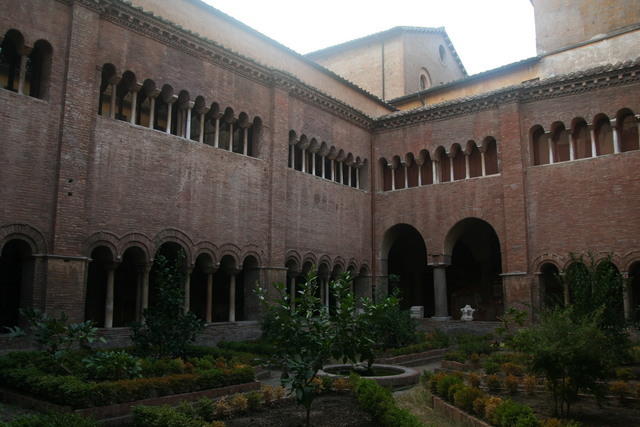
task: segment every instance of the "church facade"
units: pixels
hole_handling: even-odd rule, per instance
[[[255,336],[259,308],[252,291],[256,283],[286,282],[293,291],[310,267],[318,268],[324,300],[331,305],[325,283],[340,273],[350,270],[358,296],[374,296],[399,287],[405,306],[423,306],[426,319],[459,319],[459,309],[469,303],[480,320],[494,320],[508,307],[530,307],[533,313],[556,299],[570,298],[553,277],[574,262],[569,253],[590,253],[596,262],[612,262],[629,284],[624,295],[625,313],[631,318],[640,302],[640,60],[632,54],[640,36],[640,21],[632,2],[610,2],[621,10],[598,13],[599,1],[590,1],[591,11],[565,11],[567,30],[547,21],[564,2],[535,0],[538,56],[469,77],[443,29],[402,27],[304,56],[296,53],[198,0],[171,2],[156,0],[8,0],[0,22],[0,195],[0,326],[18,325],[20,307],[67,313],[72,320],[94,320],[110,337],[127,336],[127,326],[154,302],[154,258],[159,255],[184,257],[186,308],[202,316],[213,339]],[[596,14],[600,20],[585,20],[584,13]],[[375,59],[386,45],[386,60]]]

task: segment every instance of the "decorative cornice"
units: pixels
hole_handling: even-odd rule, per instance
[[[565,74],[547,79],[525,83],[470,97],[460,98],[411,110],[402,111],[379,118],[375,121],[373,127],[378,130],[393,129],[426,121],[438,120],[494,108],[502,104],[513,102],[528,103],[553,98],[578,94],[615,86],[627,85],[640,82],[640,57],[636,60],[602,66],[583,71]]]

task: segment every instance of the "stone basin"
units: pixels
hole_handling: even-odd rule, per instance
[[[402,366],[396,365],[377,364],[373,363],[372,368],[388,372],[389,374],[377,376],[363,376],[363,378],[374,380],[381,386],[393,388],[398,388],[415,385],[419,382],[420,373],[414,369]],[[334,364],[325,366],[318,373],[319,376],[326,376],[336,378],[349,376],[339,372],[345,370],[350,370],[353,366],[349,364]]]

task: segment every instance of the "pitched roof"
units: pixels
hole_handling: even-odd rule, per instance
[[[303,55],[310,59],[316,59],[358,46],[359,45],[373,41],[384,40],[405,32],[424,33],[430,33],[441,34],[452,56],[462,72],[466,76],[467,72],[459,56],[444,27],[424,27],[402,26],[396,26],[384,31],[375,33],[332,46],[311,52]]]

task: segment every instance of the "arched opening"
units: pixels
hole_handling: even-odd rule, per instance
[[[262,121],[260,117],[255,117],[251,125],[248,129],[248,140],[247,155],[254,157],[259,157],[259,148],[260,146],[259,142],[261,138],[262,130]]]
[[[640,142],[639,137],[638,122],[631,110],[627,109],[623,109],[618,113],[617,124],[619,130],[620,140],[620,151],[623,152],[635,150],[638,150]]]
[[[437,161],[437,174],[439,178],[439,182],[448,182],[451,180],[450,169],[450,158],[446,153],[443,147],[438,147],[436,150],[435,160]]]
[[[406,165],[407,169],[407,179],[409,188],[418,186],[418,181],[419,167],[412,153],[408,153],[406,157],[407,157]]]
[[[216,147],[216,138],[219,134],[220,116],[221,116],[220,109],[219,105],[215,102],[211,104],[209,111],[205,114],[204,133],[203,143],[212,146]]]
[[[105,327],[105,311],[107,307],[107,292],[109,275],[113,274],[114,264],[114,260],[113,255],[110,249],[104,246],[99,246],[92,251],[90,256],[91,260],[88,267],[85,307],[85,320],[90,320],[98,327]]]
[[[459,144],[454,144],[451,149],[452,153],[451,161],[453,162],[453,180],[464,180],[466,176],[466,165],[465,156]]]
[[[109,117],[115,117],[115,93],[114,95],[115,82],[117,78],[116,69],[114,65],[109,63],[103,65],[101,73],[101,79],[99,101],[98,114]]]
[[[388,229],[384,236],[383,242],[382,255],[387,257],[387,270],[390,294],[396,289],[400,291],[401,301],[401,307],[407,309],[412,306],[423,306],[426,318],[432,316],[434,312],[434,301],[433,276],[432,269],[427,264],[427,249],[423,238],[417,229],[407,224],[398,224]]]
[[[532,148],[533,156],[533,165],[538,165],[549,164],[550,161],[549,156],[549,152],[548,139],[543,128],[540,126],[535,126],[531,131]]]
[[[386,159],[382,158],[380,161],[380,165],[382,176],[382,187],[383,191],[390,191],[392,188],[392,171]]]
[[[370,272],[367,266],[362,266],[359,271],[355,276],[354,283],[354,294],[359,302],[361,298],[372,298],[372,293]]]
[[[136,83],[136,78],[134,73],[130,71],[125,71],[116,87],[117,107],[116,119],[124,121],[130,121],[133,107],[133,93]]]
[[[624,322],[624,298],[623,293],[624,285],[623,277],[615,264],[609,259],[605,259],[596,265],[594,287],[592,291],[595,301],[606,301],[604,316],[609,319],[616,319],[621,326]]]
[[[422,150],[420,153],[420,157],[422,160],[422,164],[420,168],[421,181],[422,185],[426,185],[433,184],[433,163],[431,160],[431,156],[427,150]]]
[[[554,156],[554,162],[561,162],[570,160],[570,147],[568,134],[565,128],[563,123],[557,123],[553,128],[551,139],[552,141],[552,148]]]
[[[190,277],[190,310],[200,318],[206,322],[212,322],[212,317],[211,313],[213,298],[213,282],[214,266],[213,261],[210,255],[206,253],[202,253],[196,259],[195,265]]]
[[[162,271],[156,261],[162,256],[166,261],[166,267],[172,275],[174,282],[172,285],[181,287],[183,290],[186,277],[187,268],[186,259],[186,253],[183,247],[179,244],[175,242],[165,242],[160,247],[156,253],[154,259],[154,263],[151,268],[149,279],[149,306],[154,306],[160,297],[159,292],[160,281],[164,279],[162,275],[167,273]]]
[[[395,189],[405,189],[405,169],[406,165],[401,161],[399,156],[394,156],[392,161],[393,169],[392,167],[393,178],[395,185]]]
[[[485,148],[485,159],[486,175],[494,175],[499,173],[498,159],[497,144],[496,140],[492,137],[487,137],[484,142]]]
[[[540,286],[542,307],[546,309],[552,309],[564,306],[564,290],[562,281],[560,280],[558,268],[554,264],[546,263],[541,266],[539,279],[540,281]]]
[[[640,322],[640,262],[636,262],[632,264],[629,270],[629,277],[627,285],[629,290],[630,307],[631,309],[629,314],[631,319],[636,322]]]
[[[582,292],[588,292],[589,297],[591,294],[590,286],[586,286],[590,283],[589,270],[584,263],[575,261],[568,265],[565,270],[564,274],[566,285],[565,294],[565,301],[567,304],[571,304],[575,302],[576,295],[578,295]]]
[[[328,295],[329,290],[328,285],[331,275],[331,271],[327,262],[321,261],[319,265],[318,264],[317,277],[318,277],[317,282],[316,297],[320,298],[323,306],[329,306]]]
[[[237,276],[236,296],[235,300],[236,304],[236,320],[255,320],[259,319],[260,309],[259,301],[254,291],[260,280],[258,260],[253,256],[246,256],[242,265],[242,269]]]
[[[484,221],[476,218],[468,218],[457,223],[449,232],[446,239],[446,251],[451,254],[451,264],[446,270],[449,313],[455,318],[460,317],[460,309],[468,304],[475,309],[474,319],[495,321],[503,312],[503,299],[501,258],[500,245],[497,234],[491,225]]]
[[[575,154],[575,158],[579,159],[592,157],[591,141],[588,126],[585,120],[581,118],[577,119],[574,119],[573,129],[572,132],[576,150]]]
[[[167,126],[169,122],[171,106],[170,103],[174,101],[173,96],[173,88],[168,85],[164,85],[159,96],[155,98],[154,119],[154,129],[164,132],[167,132]]]
[[[140,320],[142,312],[142,303],[145,280],[148,280],[148,265],[145,253],[142,249],[136,246],[132,246],[125,251],[115,273],[113,326],[118,327],[127,326],[131,323]]]
[[[0,255],[0,333],[4,333],[6,327],[11,327],[18,326],[20,322],[19,310],[27,308],[31,306],[33,287],[34,263],[31,248],[29,244],[23,240],[18,239],[14,239],[7,242],[2,248]]]
[[[25,84],[24,93],[28,93],[30,96],[42,99],[46,98],[48,94],[50,78],[52,53],[52,47],[46,40],[38,40],[34,45],[34,47],[28,58],[26,66]]]
[[[152,104],[154,101],[153,96],[156,89],[155,82],[149,79],[144,81],[141,89],[138,94],[138,104],[136,108],[136,118],[135,122],[141,126],[150,127],[151,111]]]
[[[596,156],[605,155],[614,153],[612,127],[609,118],[605,115],[598,115],[594,121],[594,128],[596,147]]]
[[[214,275],[213,280],[214,285],[213,294],[213,322],[235,321],[235,315],[236,303],[231,299],[235,299],[237,286],[235,285],[237,270],[236,260],[231,255],[225,255],[220,262],[220,266]],[[234,292],[231,292],[231,288],[234,288]]]
[[[236,119],[234,117],[234,113],[231,108],[227,107],[219,125],[219,148],[227,150],[231,150],[233,141],[233,136]]]
[[[431,79],[429,74],[426,68],[422,68],[419,74],[419,90],[425,90],[431,87],[432,85]]]
[[[18,90],[20,76],[21,56],[20,52],[23,47],[24,39],[21,33],[16,30],[10,30],[5,33],[0,46],[0,85],[2,88],[17,92]]]
[[[479,149],[474,141],[470,141],[468,148],[469,175],[471,178],[476,177],[482,176],[482,157]]]

